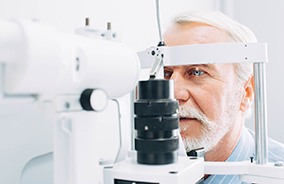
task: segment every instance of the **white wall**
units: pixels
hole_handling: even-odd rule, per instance
[[[85,17],[90,17],[91,23],[99,28],[106,28],[106,22],[109,21],[113,23],[113,29],[123,34],[123,40],[136,50],[142,50],[156,43],[158,39],[158,34],[157,30],[155,6],[155,0],[62,0],[58,1],[54,0],[27,0],[23,1],[15,0],[0,0],[0,18],[8,18],[12,17],[21,18],[35,18],[48,23],[56,27],[61,31],[72,32],[77,28],[83,26]],[[170,17],[179,12],[191,9],[215,9],[216,7],[217,0],[205,0],[201,1],[195,0],[181,0],[177,1],[169,0],[160,0],[161,16],[162,23],[167,21]]]
[[[223,10],[238,21],[252,29],[260,42],[268,42],[268,50],[269,62],[267,65],[267,96],[268,118],[268,132],[269,136],[283,143],[284,143],[284,136],[283,132],[284,126],[284,121],[282,117],[284,106],[284,88],[283,77],[284,57],[283,52],[284,34],[284,23],[283,21],[284,13],[283,9],[284,5],[284,0],[272,0],[274,1],[266,0],[240,0],[236,1],[232,0],[221,0],[225,5]],[[254,124],[249,121],[248,126],[253,128]]]

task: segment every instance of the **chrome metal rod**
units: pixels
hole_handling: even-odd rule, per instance
[[[116,157],[114,163],[116,163],[123,160],[124,159],[122,153],[123,146],[122,135],[122,130],[121,115],[120,105],[117,99],[112,99],[112,101],[114,101],[116,103],[117,107],[118,118],[119,126],[119,146],[118,151],[116,155]]]
[[[268,151],[267,132],[267,116],[266,103],[267,105],[266,98],[266,72],[265,63],[254,63],[254,79],[255,101],[255,144],[256,152],[256,164],[266,164],[268,161]]]
[[[158,28],[160,41],[163,42],[162,32],[161,28],[160,17],[160,11],[159,0],[156,0],[156,15]]]
[[[0,62],[0,102],[4,97],[4,64]]]

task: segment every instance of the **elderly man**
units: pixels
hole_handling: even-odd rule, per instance
[[[248,160],[255,155],[254,133],[246,128],[244,125],[246,114],[250,108],[254,95],[252,64],[209,64],[205,65],[191,65],[183,66],[165,67],[164,72],[165,78],[174,80],[175,88],[175,98],[179,101],[180,107],[180,131],[186,150],[188,151],[202,147],[205,147],[205,160],[210,161],[239,161]],[[194,44],[221,43],[228,42],[255,42],[257,41],[253,33],[246,27],[217,12],[187,12],[176,17],[164,34],[164,39],[167,46],[172,46]],[[269,139],[269,161],[275,161],[284,160],[284,145],[273,140]],[[237,176],[229,175],[211,175],[205,179],[205,183],[220,183],[229,184],[242,183]]]

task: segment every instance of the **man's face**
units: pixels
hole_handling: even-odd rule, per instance
[[[175,97],[179,102],[180,108],[179,112],[180,118],[180,132],[186,147],[187,151],[201,147],[205,147],[206,152],[210,150],[230,131],[235,128],[234,125],[240,121],[240,105],[243,94],[241,88],[241,87],[237,81],[233,64],[210,64],[206,65],[193,65],[170,67],[165,67],[164,71],[166,79],[173,79],[175,87]],[[168,29],[164,35],[165,43],[169,46],[208,43],[231,42],[230,37],[224,32],[216,28],[200,23],[189,23],[191,24],[178,25],[174,25]],[[199,53],[203,54],[207,53]]]

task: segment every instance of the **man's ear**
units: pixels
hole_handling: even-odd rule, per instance
[[[243,113],[244,112],[249,108],[251,103],[254,98],[254,78],[252,75],[244,85],[244,95],[241,102],[240,109]]]

